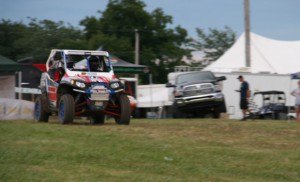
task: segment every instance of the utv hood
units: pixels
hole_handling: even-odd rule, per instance
[[[115,80],[116,78],[114,74],[110,72],[106,73],[98,72],[76,72],[75,75],[73,71],[72,74],[67,73],[65,76],[65,80],[68,81],[74,80],[79,81],[86,83],[93,83],[97,82],[102,83],[108,83],[111,81]]]

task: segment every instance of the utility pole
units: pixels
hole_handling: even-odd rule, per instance
[[[138,65],[139,65],[139,56],[140,40],[139,33],[138,29],[133,30],[135,31],[135,64]],[[135,84],[135,96],[137,100],[138,97],[138,91],[137,86],[138,88],[139,75],[137,74],[135,74],[136,81]]]
[[[250,44],[251,46],[250,39],[250,15],[249,4],[249,0],[244,0],[244,10],[245,26],[245,53],[246,63],[246,67],[251,67],[251,53]]]

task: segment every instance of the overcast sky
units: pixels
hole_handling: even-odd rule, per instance
[[[206,30],[209,28],[222,28],[226,25],[231,27],[239,36],[244,30],[243,0],[155,0],[144,0],[147,6],[147,11],[151,11],[159,7],[163,9],[165,13],[173,17],[173,26],[179,25],[188,30],[190,36],[196,37],[195,28],[203,28]],[[74,26],[79,28],[79,21],[83,19],[87,16],[101,16],[96,12],[99,10],[105,10],[108,0],[20,0],[0,0],[0,18],[18,21],[28,22],[27,17],[32,17],[40,19],[48,19],[56,21],[61,20]],[[251,31],[270,38],[282,40],[300,40],[300,0],[250,0],[251,14]]]

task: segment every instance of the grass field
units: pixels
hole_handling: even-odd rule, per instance
[[[130,126],[119,126],[110,121],[103,125],[95,126],[89,125],[85,122],[78,122],[72,125],[61,125],[52,120],[48,123],[36,123],[32,121],[0,121],[0,181],[300,181],[300,123],[281,121],[253,121],[241,122],[237,121],[205,119],[165,120],[144,120],[133,120]]]

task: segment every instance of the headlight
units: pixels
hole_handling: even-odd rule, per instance
[[[119,81],[116,81],[112,82],[109,84],[110,88],[115,90],[124,89],[124,85]]]
[[[176,90],[173,92],[175,97],[182,96],[183,95],[183,91],[181,90]]]
[[[113,82],[115,83],[111,83],[110,86],[112,89],[116,89],[120,87],[120,84],[117,82]]]
[[[222,90],[222,86],[220,85],[215,85],[215,91],[220,92]]]
[[[85,84],[81,82],[76,82],[75,86],[76,84],[76,86],[81,88],[85,88]]]
[[[86,87],[85,83],[74,80],[71,80],[71,84],[75,85],[80,88],[85,88]]]
[[[217,93],[215,96],[215,98],[219,99],[224,98],[224,95],[221,93]]]

